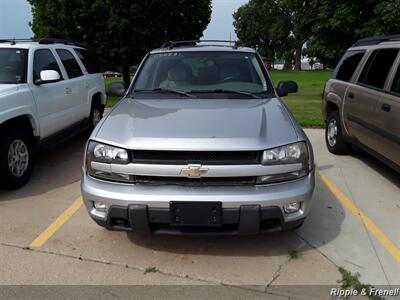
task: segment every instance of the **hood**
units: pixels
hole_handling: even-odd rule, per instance
[[[18,90],[18,86],[15,84],[0,84],[0,96],[2,96],[4,95]]]
[[[131,99],[127,98],[119,103],[110,113],[101,125],[96,136],[96,140],[129,149],[148,150],[181,150],[214,151],[229,150],[233,151],[246,150],[261,150],[287,144],[298,140],[294,123],[285,106],[277,98],[265,99],[248,99],[244,100],[230,99],[167,99],[151,100]]]

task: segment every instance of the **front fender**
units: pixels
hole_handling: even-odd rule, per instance
[[[40,130],[39,121],[37,117],[36,109],[36,105],[33,100],[31,92],[28,88],[22,87],[17,90],[13,93],[8,94],[0,96],[0,125],[8,121],[17,117],[23,116],[27,116],[30,120],[33,131],[33,136],[40,136]]]
[[[94,95],[99,94],[100,94],[101,98],[101,104],[105,106],[106,105],[107,97],[105,91],[105,86],[103,77],[99,74],[91,74],[87,80],[89,86],[87,102],[88,111],[87,114],[89,115],[90,113],[91,105]]]

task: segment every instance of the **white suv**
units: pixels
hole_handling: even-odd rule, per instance
[[[5,188],[18,188],[27,182],[32,170],[33,155],[36,150],[89,128],[93,129],[102,117],[106,100],[104,81],[100,73],[94,71],[93,66],[87,56],[86,50],[76,44],[54,39],[43,39],[36,42],[30,41],[12,41],[0,40],[0,172],[1,176],[0,187]]]

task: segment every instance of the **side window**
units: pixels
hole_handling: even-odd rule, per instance
[[[52,70],[56,71],[60,74],[61,78],[62,76],[60,69],[54,56],[50,50],[46,49],[40,49],[35,51],[34,55],[33,68],[33,78],[34,82],[40,79],[40,72],[44,70]]]
[[[362,84],[370,86],[375,88],[382,89],[384,85],[389,72],[396,58],[398,53],[398,49],[380,49],[372,52],[369,58],[362,71],[358,82]]]
[[[92,74],[96,73],[100,73],[100,72],[95,62],[90,55],[88,51],[84,49],[74,48],[74,50],[77,55],[82,62],[86,69],[88,73]]]
[[[365,51],[361,50],[362,51],[347,51],[340,61],[339,62],[334,72],[333,77],[333,78],[344,81],[349,81],[351,78],[354,72],[361,60],[364,55]]]
[[[396,93],[399,94],[400,94],[400,65],[399,65],[396,72],[391,88],[391,91]]]
[[[56,51],[60,58],[70,79],[82,76],[84,74],[83,73],[78,63],[71,52],[67,50],[61,49],[57,49]]]

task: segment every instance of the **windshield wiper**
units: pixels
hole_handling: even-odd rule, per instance
[[[190,93],[183,91],[171,89],[165,88],[155,88],[153,89],[137,89],[132,91],[135,92],[161,92],[174,93],[188,97],[194,98],[198,98],[195,96],[190,94]]]
[[[191,90],[190,93],[229,93],[245,95],[253,98],[260,99],[262,98],[258,96],[254,93],[245,91],[241,91],[225,89],[215,89],[213,90]]]

